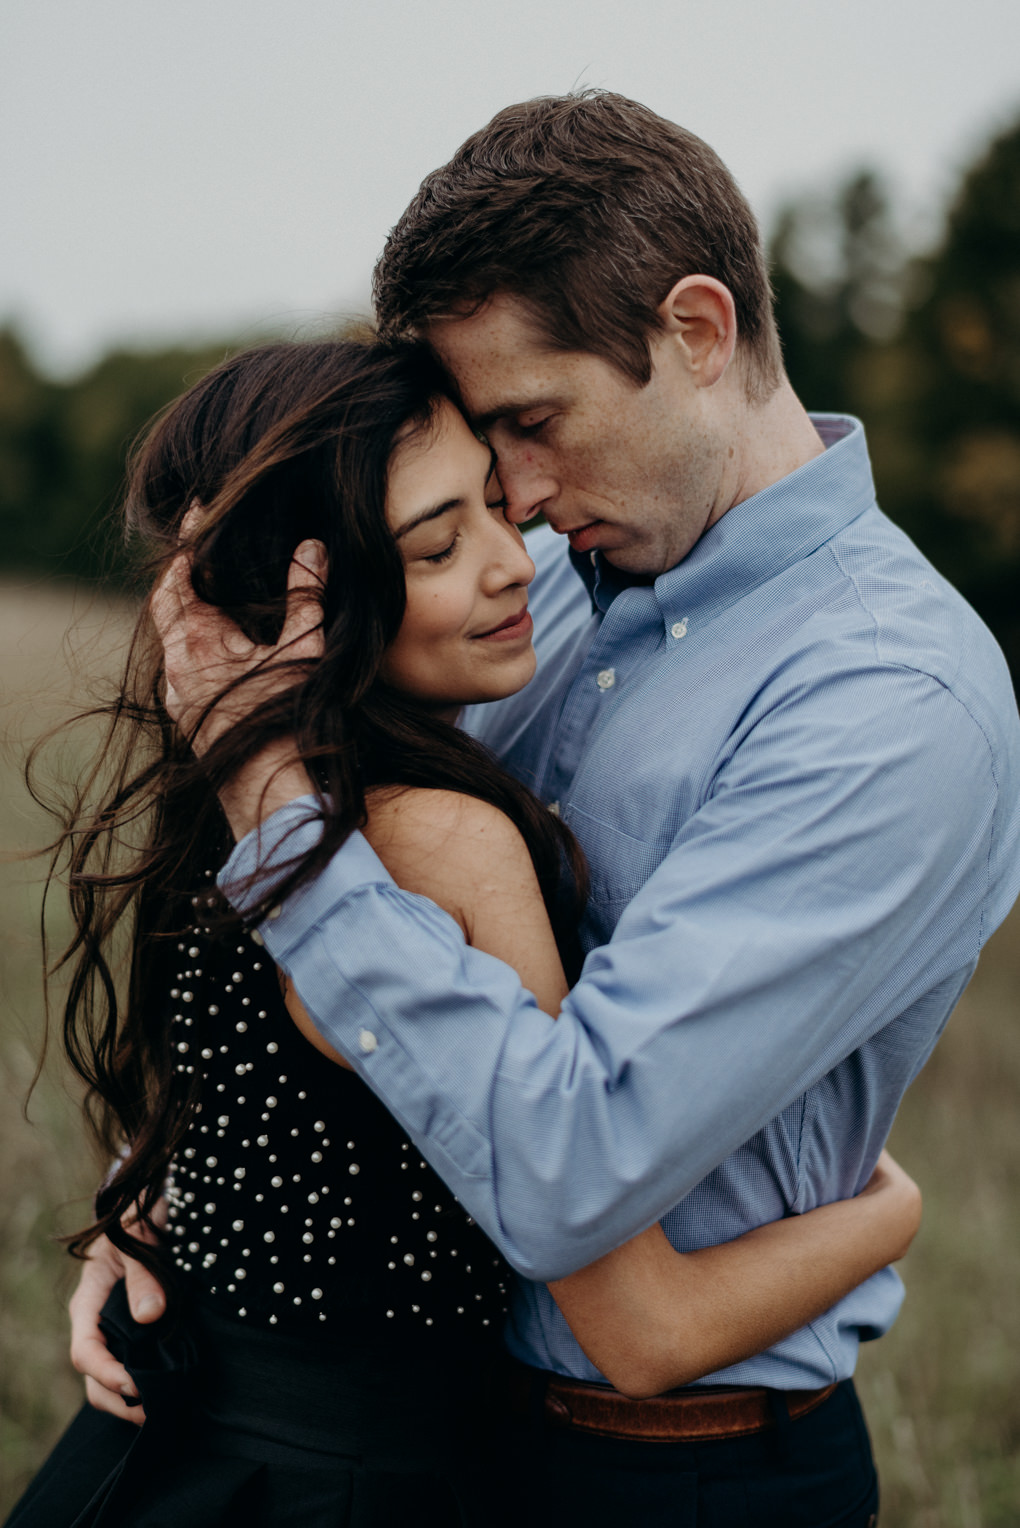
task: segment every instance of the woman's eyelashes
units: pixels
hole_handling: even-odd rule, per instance
[[[422,560],[433,565],[439,565],[447,561],[451,558],[460,539],[460,533],[457,532],[446,547],[438,552],[424,556]]]

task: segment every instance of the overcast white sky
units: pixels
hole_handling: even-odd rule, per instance
[[[883,169],[918,227],[930,229],[957,175],[989,136],[1020,115],[1020,3],[1015,0],[549,0],[289,0],[3,0],[0,21],[0,319],[15,318],[52,367],[84,365],[108,344],[228,333],[268,324],[295,332],[324,315],[366,306],[370,269],[389,229],[423,176],[503,104],[590,83],[622,91],[699,133],[720,150],[767,225],[784,197],[828,184],[865,162]]]

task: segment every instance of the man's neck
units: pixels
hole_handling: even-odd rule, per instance
[[[746,407],[733,443],[734,449],[722,481],[717,520],[728,509],[752,497],[822,454],[825,448],[807,413],[786,378],[765,404]]]

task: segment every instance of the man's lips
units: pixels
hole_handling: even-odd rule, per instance
[[[488,631],[477,634],[475,640],[498,641],[511,641],[523,637],[530,637],[533,627],[532,619],[526,603],[522,608],[497,626]]]
[[[591,550],[595,545],[606,523],[599,520],[595,520],[586,524],[571,528],[553,527],[557,533],[566,535],[572,548],[576,551],[584,553]]]

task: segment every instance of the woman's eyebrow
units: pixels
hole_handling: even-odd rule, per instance
[[[463,498],[458,497],[443,502],[423,510],[402,525],[395,533],[395,539],[399,540],[405,535],[422,524],[433,520],[451,511],[462,507],[464,503]]]

